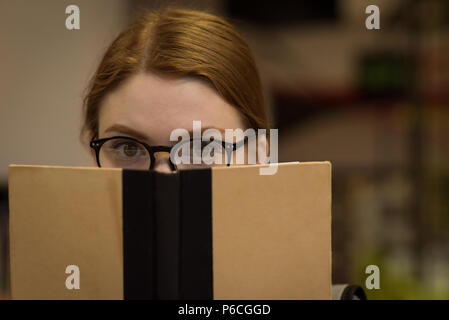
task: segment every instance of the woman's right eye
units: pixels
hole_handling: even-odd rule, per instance
[[[125,142],[118,142],[115,144],[113,146],[114,151],[119,153],[121,155],[127,157],[134,157],[138,155],[139,155],[139,150],[140,152],[142,151],[140,147],[137,143],[127,141]]]

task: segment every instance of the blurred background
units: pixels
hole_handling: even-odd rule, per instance
[[[363,285],[369,299],[449,299],[449,16],[449,2],[444,0],[314,0],[243,1],[235,0],[171,1],[127,0],[38,0],[0,0],[0,36],[2,40],[0,84],[0,298],[7,298],[9,290],[8,211],[7,173],[9,164],[94,165],[80,139],[82,97],[88,82],[107,46],[141,7],[152,8],[172,3],[209,11],[229,18],[243,33],[253,50],[262,76],[274,128],[279,128],[279,161],[331,160],[333,167],[333,283],[347,283]],[[65,7],[77,4],[81,12],[81,30],[69,31],[65,28]],[[380,290],[369,290],[365,289],[365,268],[372,263],[380,268]],[[380,30],[367,30],[365,7],[375,3],[380,9]]]

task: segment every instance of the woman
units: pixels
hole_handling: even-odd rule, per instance
[[[96,156],[98,166],[149,169],[167,172],[181,166],[169,156],[176,141],[170,138],[174,130],[181,128],[191,131],[194,121],[201,121],[201,129],[214,128],[221,132],[225,129],[268,129],[267,119],[260,78],[251,52],[246,42],[234,28],[224,20],[211,14],[192,10],[176,8],[167,8],[158,12],[145,12],[115,39],[106,52],[91,82],[85,101],[83,133],[91,140],[91,147]],[[226,158],[215,149],[210,153],[230,164],[238,150],[248,150],[248,138],[238,140],[231,137],[231,141],[224,139],[212,139],[234,156]],[[257,136],[258,146],[266,150],[268,143],[265,136]],[[258,156],[257,162],[265,162],[266,151]],[[199,165],[211,164],[206,161],[192,163]]]

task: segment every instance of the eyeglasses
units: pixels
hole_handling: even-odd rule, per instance
[[[101,139],[95,139],[90,142],[90,147],[95,150],[97,165],[100,167],[145,170],[153,169],[155,162],[155,153],[162,152],[166,152],[170,154],[170,166],[172,170],[209,165],[213,163],[225,164],[229,167],[233,154],[233,152],[243,146],[248,140],[247,136],[241,141],[234,143],[219,140],[203,141],[200,139],[192,139],[178,143],[173,146],[151,146],[134,138],[123,136],[115,136]],[[178,158],[181,162],[173,163],[173,158]],[[183,153],[179,157],[179,151]]]

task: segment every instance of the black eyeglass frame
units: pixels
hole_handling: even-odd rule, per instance
[[[134,138],[127,136],[113,136],[105,138],[98,139],[94,139],[90,141],[90,146],[95,152],[97,165],[101,168],[100,159],[100,150],[104,143],[110,140],[117,139],[125,139],[130,140],[143,145],[148,152],[150,156],[150,166],[148,170],[154,169],[155,158],[154,154],[158,152],[168,152],[170,155],[172,150],[176,147],[178,148],[185,143],[189,143],[197,140],[204,141],[201,139],[194,139],[192,138],[180,144],[178,143],[173,146],[151,146],[146,143]],[[243,140],[233,143],[217,140],[211,140],[210,142],[220,143],[225,150],[229,159],[226,165],[230,166],[231,157],[231,153],[239,148],[249,141],[248,136],[245,136]],[[177,171],[177,165],[172,162],[170,156],[170,166],[173,171]]]

